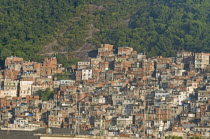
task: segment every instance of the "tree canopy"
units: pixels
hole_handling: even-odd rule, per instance
[[[63,30],[63,28],[66,28],[66,24],[70,18],[72,18],[75,16],[76,8],[80,6],[86,0],[43,0],[1,0],[0,3],[0,52],[1,59],[5,59],[5,57],[13,55],[22,57],[26,59],[40,58],[36,55],[42,50],[42,46],[50,42],[56,34]]]
[[[210,5],[210,0],[137,0],[44,0],[0,0],[0,28],[1,32],[0,37],[0,57],[2,60],[11,55],[23,57],[24,59],[37,60],[41,58],[38,54],[43,50],[43,46],[51,42],[56,38],[59,45],[55,47],[58,49],[60,45],[67,51],[73,51],[78,49],[83,46],[87,42],[96,48],[100,46],[101,43],[109,43],[117,46],[128,46],[132,47],[139,52],[147,52],[148,56],[160,55],[167,56],[175,56],[175,50],[184,50],[200,52],[210,52],[210,13],[209,9]],[[72,59],[60,58],[66,65],[73,63]],[[57,35],[65,30],[61,36]]]
[[[39,90],[33,95],[38,95],[40,99],[44,101],[48,101],[49,99],[53,99],[53,96],[55,92],[50,90],[50,88],[48,88],[44,90]]]

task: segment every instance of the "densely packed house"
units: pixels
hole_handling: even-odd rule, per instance
[[[26,61],[22,58],[10,56],[5,59],[5,68],[1,72],[0,76],[1,80],[0,93],[0,124],[1,130],[34,130],[45,127],[68,128],[73,129],[75,134],[82,134],[82,131],[88,131],[88,133],[93,135],[114,136],[151,137],[156,138],[169,135],[174,135],[186,137],[197,136],[201,136],[210,137],[210,128],[209,124],[210,114],[210,69],[209,53],[177,52],[177,57],[165,57],[159,56],[148,58],[142,53],[139,54],[130,47],[118,47],[117,52],[111,44],[103,44],[98,50],[97,56],[86,61],[80,61],[76,65],[72,65],[70,70],[69,79],[57,79],[55,75],[62,75],[67,70],[60,65],[55,57],[45,58],[42,63],[31,61]],[[55,91],[48,100],[41,100],[42,95],[46,95],[50,91]]]

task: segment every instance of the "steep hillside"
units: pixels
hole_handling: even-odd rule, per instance
[[[171,56],[175,55],[175,50],[204,51],[210,51],[210,13],[209,9],[210,5],[210,1],[206,0],[157,0],[159,1],[151,0],[136,0],[138,1],[122,1],[121,4],[117,4],[105,12],[100,14],[103,17],[99,19],[100,30],[97,34],[94,40],[100,41],[100,43],[110,43],[119,46],[124,45],[134,47],[138,51],[146,51],[148,56],[160,55],[167,56]],[[123,24],[123,18],[129,16],[129,24]],[[124,2],[124,6],[122,3]]]
[[[0,48],[1,58],[3,59],[7,56],[13,55],[20,56],[26,59],[32,59],[37,57],[37,54],[42,50],[42,46],[52,41],[57,34],[61,32],[66,28],[68,20],[76,16],[77,12],[77,7],[78,9],[84,5],[83,0],[67,0],[1,0],[0,3]]]
[[[80,58],[84,58],[87,51],[92,50],[100,46],[101,43],[107,43],[114,44],[116,47],[121,46],[130,46],[135,48],[139,52],[147,52],[148,56],[160,55],[167,56],[175,56],[175,50],[204,51],[210,51],[210,1],[208,0],[120,0],[47,0],[43,1],[39,0],[0,0],[0,27],[1,31],[0,38],[0,55],[2,59],[10,55],[22,56],[27,59],[39,59],[41,55],[57,53],[58,60],[67,66]]]

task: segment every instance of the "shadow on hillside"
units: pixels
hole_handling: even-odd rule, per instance
[[[88,56],[92,58],[96,58],[98,53],[98,50],[92,50],[88,52]]]
[[[3,69],[4,69],[4,60],[1,60],[0,58],[0,70]]]

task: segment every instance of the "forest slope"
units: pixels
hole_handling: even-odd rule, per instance
[[[68,53],[69,58],[62,55],[57,55],[60,61],[67,66],[76,60],[70,58],[74,56],[73,51],[77,52],[82,48],[86,51],[85,47],[90,46],[86,49],[100,47],[100,43],[109,43],[117,46],[128,46],[133,47],[139,52],[147,52],[148,56],[160,55],[167,56],[175,56],[175,50],[184,50],[202,52],[210,52],[210,0],[122,0],[44,0],[0,0],[0,56],[2,60],[6,57],[11,55],[20,56],[26,59],[37,60],[41,58],[39,55],[44,49],[46,45],[52,48],[46,50],[60,51]]]

